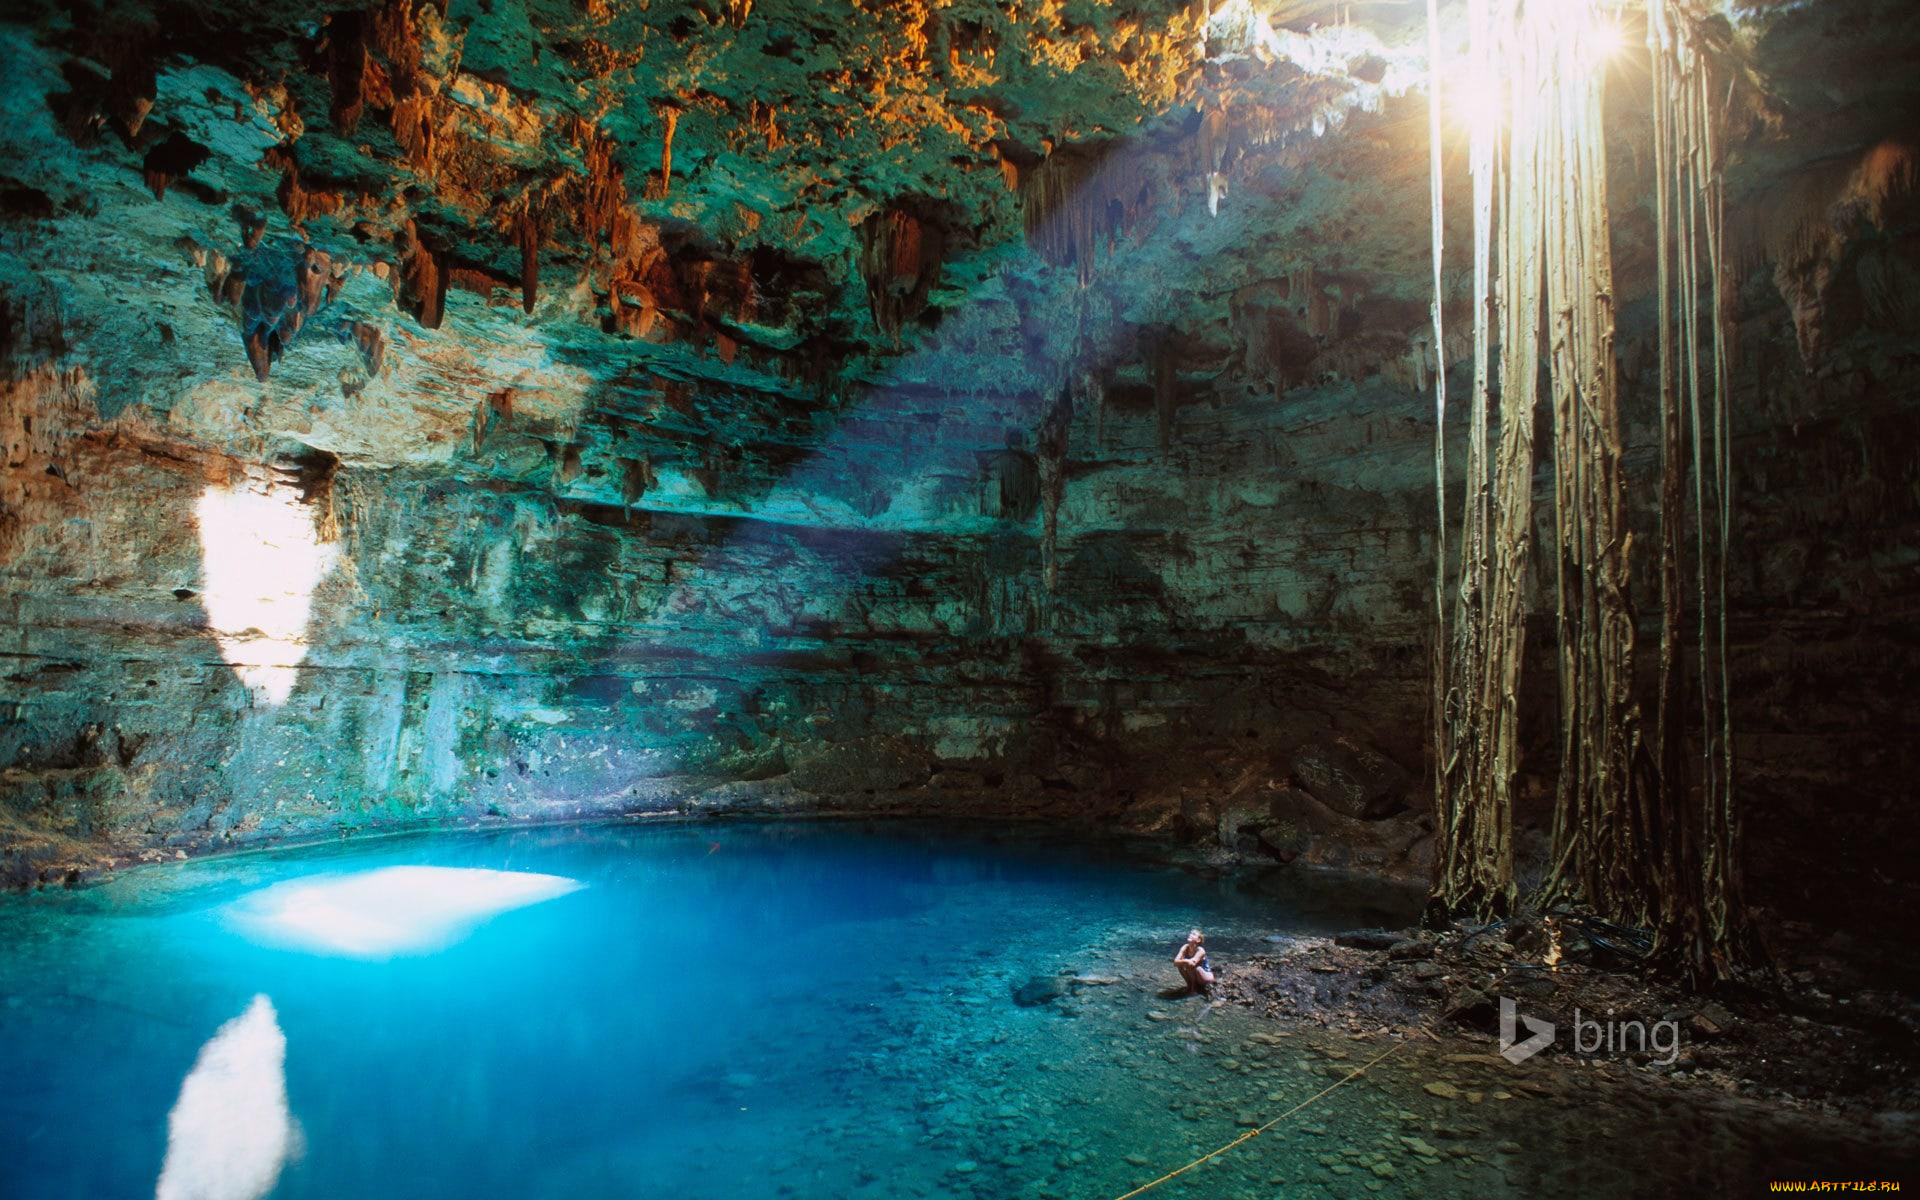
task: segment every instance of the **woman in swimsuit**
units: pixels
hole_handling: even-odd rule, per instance
[[[1207,995],[1215,977],[1211,970],[1202,932],[1195,929],[1190,931],[1186,942],[1175,955],[1173,960],[1191,991]]]

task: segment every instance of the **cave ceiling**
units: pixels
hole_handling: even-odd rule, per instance
[[[941,515],[937,497],[861,494],[872,446],[965,451],[1033,436],[1063,388],[1119,403],[1289,391],[1331,377],[1416,391],[1427,307],[1423,5],[1284,4],[1256,37],[1236,7],[1152,0],[654,0],[393,0],[368,9],[250,2],[19,7],[0,30],[8,60],[0,192],[7,351],[19,363],[58,360],[117,435],[260,461],[426,469],[500,488],[536,481],[578,504],[767,514],[795,522],[912,523]],[[1913,80],[1869,65],[1920,41],[1907,5],[1761,4],[1741,11],[1761,102],[1743,128],[1735,204],[1773,177],[1872,143],[1915,109]]]

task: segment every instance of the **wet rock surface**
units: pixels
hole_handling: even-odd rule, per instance
[[[1503,1000],[1514,1004],[1513,1023],[1503,1031],[1515,1043],[1525,1043],[1535,1031],[1521,1016],[1551,1023],[1555,1037],[1538,1052],[1546,1061],[1571,1069],[1602,1065],[1773,1103],[1816,1108],[1899,1125],[1897,1115],[1920,1109],[1920,1072],[1909,1051],[1920,1031],[1920,1003],[1910,992],[1864,988],[1837,995],[1821,985],[1804,946],[1777,978],[1723,995],[1700,995],[1669,982],[1637,958],[1607,953],[1584,940],[1576,924],[1562,920],[1551,941],[1521,924],[1473,929],[1365,931],[1293,940],[1278,953],[1255,954],[1221,980],[1223,997],[1273,1018],[1350,1031],[1417,1026],[1449,1040],[1478,1042],[1484,1060],[1500,1065]],[[1550,944],[1558,949],[1550,962],[1540,953]]]

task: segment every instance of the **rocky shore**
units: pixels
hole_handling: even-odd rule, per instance
[[[1920,1034],[1920,1000],[1908,989],[1872,985],[1846,961],[1814,947],[1793,947],[1791,965],[1748,988],[1711,996],[1695,993],[1647,969],[1625,938],[1565,920],[1450,929],[1355,930],[1327,938],[1276,938],[1272,953],[1254,954],[1224,973],[1217,989],[1222,999],[1280,1021],[1358,1033],[1379,1031],[1474,1047],[1470,1059],[1500,1065],[1502,999],[1514,1002],[1511,1042],[1525,1043],[1544,1021],[1555,1030],[1551,1041],[1521,1061],[1575,1074],[1590,1067],[1622,1070],[1685,1087],[1853,1116],[1911,1140],[1920,1135],[1920,1068],[1910,1052]],[[1428,1091],[1449,1098],[1469,1085],[1437,1082]]]

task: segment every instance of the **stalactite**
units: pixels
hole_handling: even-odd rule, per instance
[[[662,143],[658,189],[655,198],[665,198],[671,190],[672,171],[672,151],[680,110],[674,106],[665,106],[660,113],[663,124]]]
[[[1230,130],[1227,113],[1223,102],[1216,102],[1208,107],[1202,116],[1195,142],[1195,151],[1199,172],[1205,184],[1208,208],[1210,216],[1218,216],[1220,201],[1228,194],[1229,184],[1225,170]]]
[[[157,99],[157,75],[154,57],[144,33],[108,39],[99,56],[110,72],[107,94],[107,107],[123,134],[130,142],[138,136]]]
[[[924,311],[930,290],[937,283],[945,253],[945,234],[940,224],[896,208],[875,214],[860,226],[861,251],[859,265],[876,327],[897,343],[904,324]]]
[[[281,482],[297,491],[300,502],[314,509],[314,523],[317,542],[325,544],[340,541],[341,527],[335,504],[335,492],[341,461],[337,455],[328,451],[311,448],[303,448],[273,464],[272,469]]]
[[[394,136],[404,153],[405,162],[420,174],[431,177],[438,174],[441,125],[435,110],[435,96],[423,91],[396,100],[391,110],[391,122]]]
[[[1802,362],[1812,366],[1822,350],[1826,297],[1858,225],[1885,228],[1888,204],[1896,197],[1911,192],[1920,169],[1920,153],[1910,141],[1883,141],[1857,156],[1840,157],[1799,171],[1779,193],[1767,195],[1765,217],[1752,223],[1758,227],[1758,245],[1746,247],[1749,258],[1758,249],[1771,261],[1775,285],[1792,312]]]
[[[1151,190],[1149,183],[1124,155],[1113,161],[1081,152],[1063,150],[1052,154],[1031,168],[1019,170],[1023,222],[1028,242],[1053,266],[1074,266],[1083,285],[1091,282],[1099,248],[1121,233],[1134,233],[1148,209]]]
[[[238,317],[243,344],[257,379],[266,382],[274,364],[324,302],[331,298],[334,281],[332,258],[308,245],[292,256],[277,252],[266,254],[242,266],[231,264],[222,256],[210,255],[205,266],[209,291],[218,302],[231,308]]]
[[[359,353],[368,375],[373,378],[383,375],[387,344],[383,330],[367,322],[353,322],[347,328],[347,334]]]
[[[623,169],[618,164],[619,144],[587,120],[576,120],[571,133],[584,165],[584,175],[568,180],[564,190],[574,228],[596,254],[604,246],[612,261],[606,267],[608,326],[634,337],[648,338],[667,322],[661,307],[673,298],[659,296],[655,284],[665,283],[652,268],[665,256],[656,231],[640,222],[633,211]]]
[[[1002,154],[997,161],[1005,189],[1010,192],[1018,192],[1020,186],[1021,172],[1019,164],[1014,160]]]
[[[774,104],[754,99],[749,104],[748,128],[762,135],[765,149],[772,152],[786,143],[778,124],[780,109]]]
[[[265,234],[267,221],[265,217],[246,207],[236,207],[233,214],[241,229],[242,243],[245,248],[250,250],[258,247]]]
[[[149,149],[143,159],[143,178],[156,200],[163,199],[170,186],[209,158],[210,150],[177,132],[172,132]]]
[[[366,14],[358,9],[330,14],[327,19],[327,72],[331,90],[330,116],[336,131],[344,136],[350,136],[357,127],[365,103],[364,82],[367,65],[366,34]]]
[[[412,219],[404,227],[404,235],[399,243],[402,259],[400,270],[395,274],[395,300],[425,328],[436,329],[443,320],[445,297],[449,281],[449,272],[442,256],[426,243]]]
[[[539,273],[540,227],[538,218],[529,207],[517,220],[517,237],[520,253],[520,278],[523,311],[529,314],[533,313],[537,300]]]
[[[266,161],[280,164],[283,169],[282,179],[277,191],[282,207],[291,224],[298,229],[311,217],[338,214],[345,206],[345,200],[339,193],[325,190],[305,188],[298,166],[289,155],[270,151]]]

